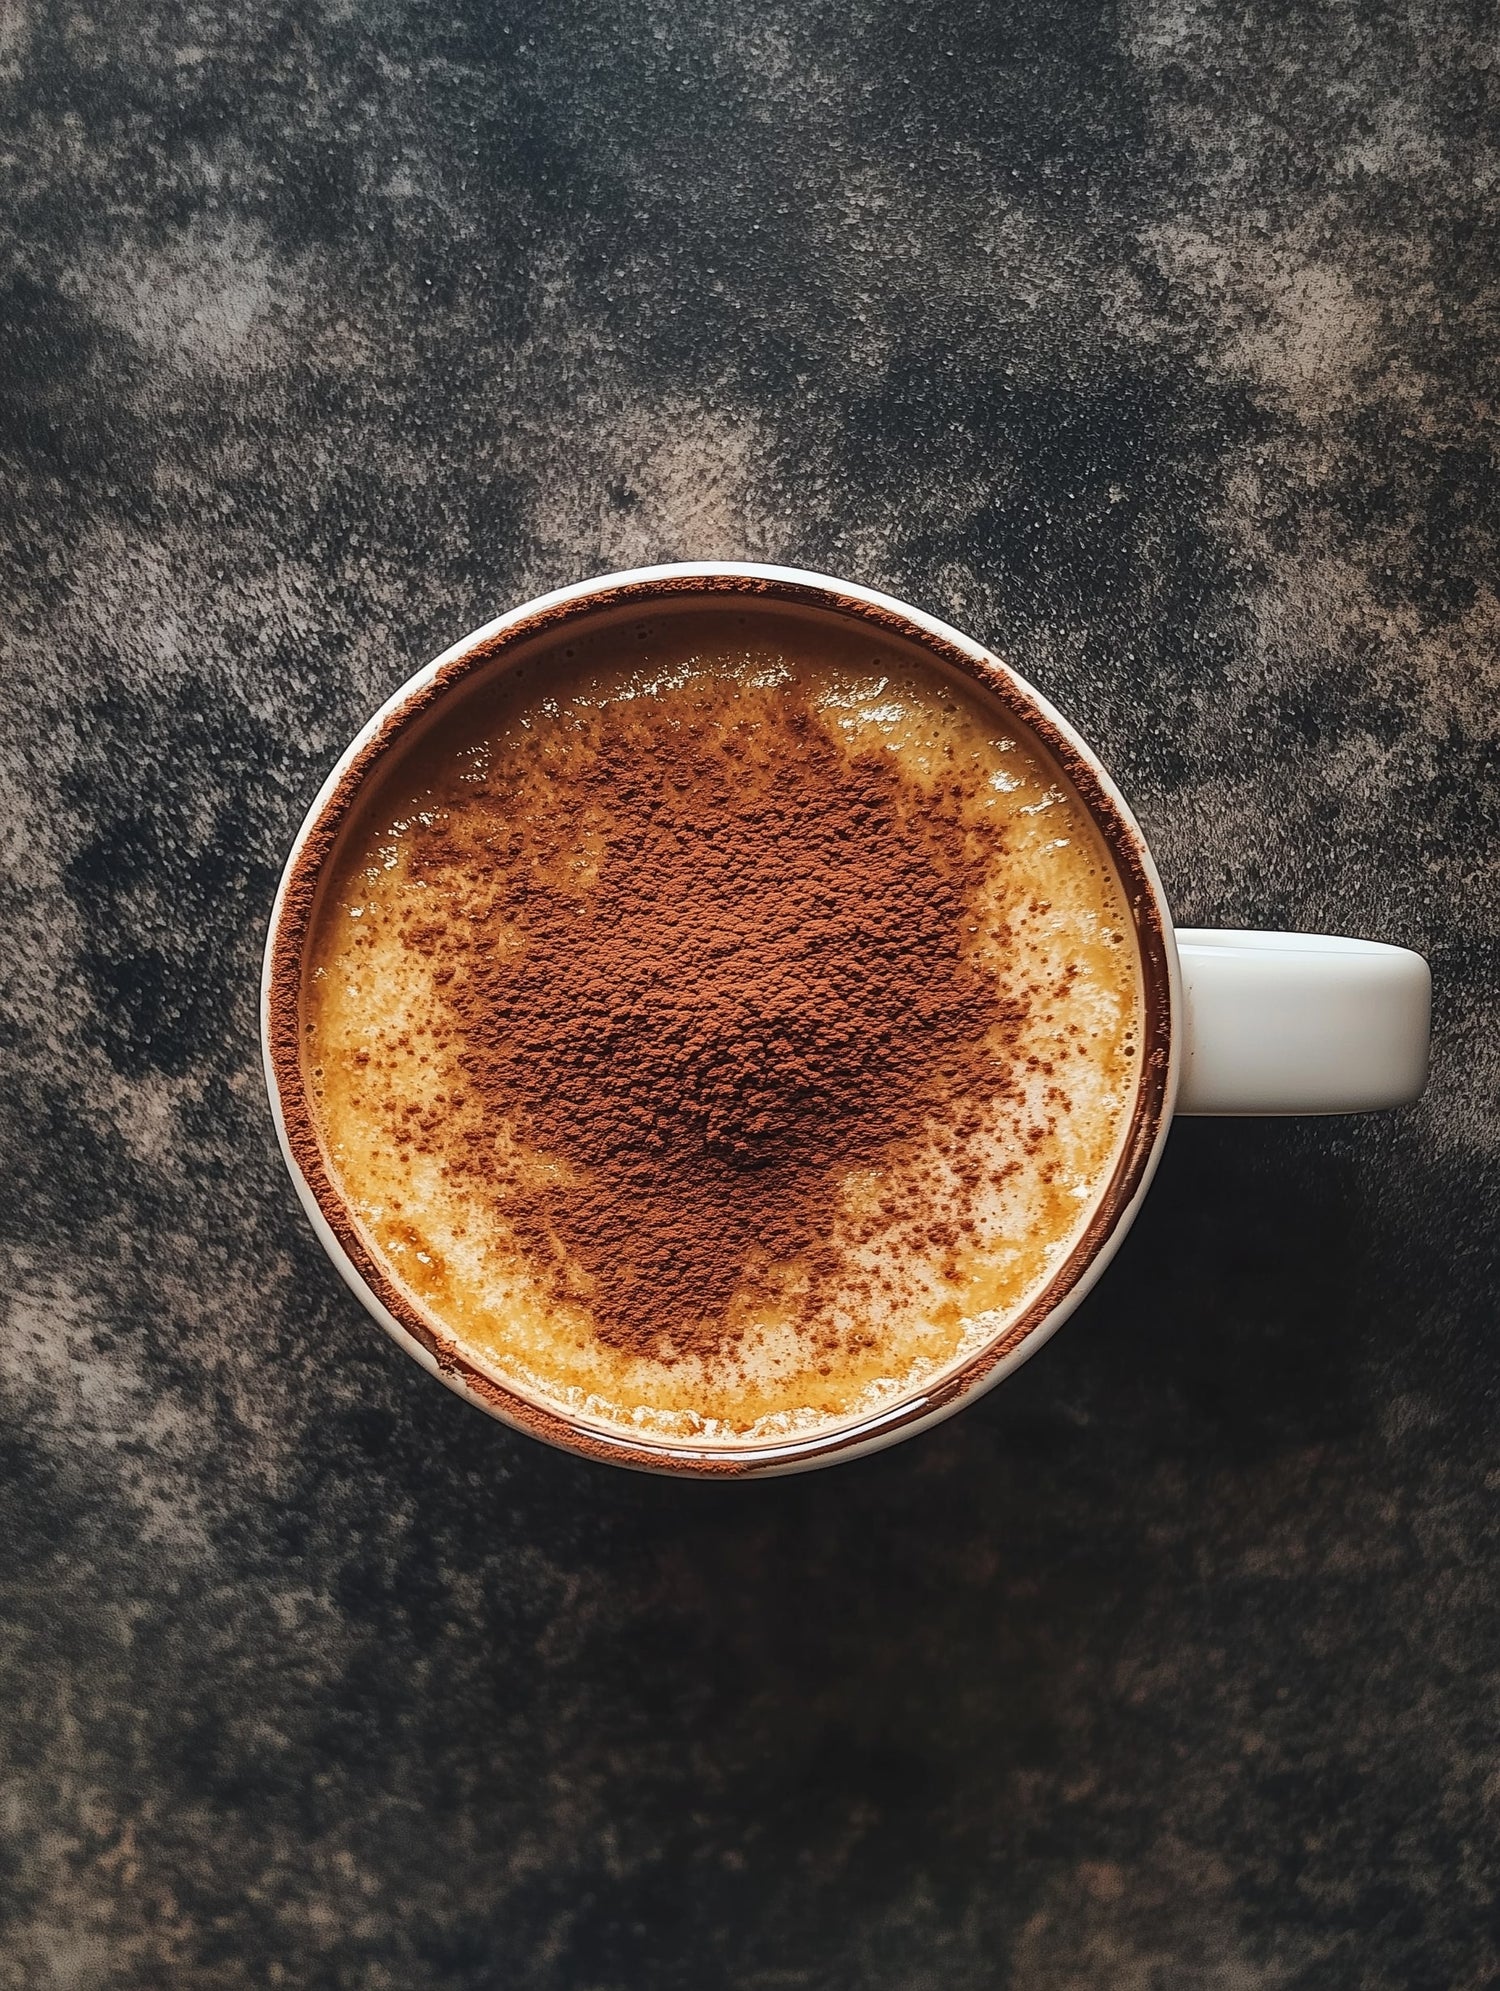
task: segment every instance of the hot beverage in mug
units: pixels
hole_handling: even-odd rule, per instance
[[[944,1414],[1029,1354],[1096,1278],[1145,1190],[1183,1073],[1206,1110],[1327,1110],[1410,1097],[1425,1069],[1426,965],[1398,948],[1277,936],[1174,936],[1143,840],[1103,769],[1055,712],[979,646],[883,596],[783,570],[720,566],[642,571],[562,591],[480,632],[404,688],[347,753],[306,823],[282,885],[267,963],[266,1032],[273,1101],[293,1174],[336,1263],[385,1325],[464,1394],[524,1428],[600,1458],[694,1473],[790,1470],[866,1450]]]

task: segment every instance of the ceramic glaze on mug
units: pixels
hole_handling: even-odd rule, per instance
[[[304,1207],[339,1271],[395,1341],[463,1397],[529,1434],[614,1463],[703,1477],[796,1471],[859,1455],[939,1422],[1027,1359],[1099,1280],[1148,1188],[1173,1113],[1342,1113],[1408,1102],[1424,1084],[1430,977],[1417,954],[1355,939],[1175,930],[1140,829],[1096,755],[1048,703],[977,642],[884,594],[790,568],[706,563],[637,569],[547,594],[465,638],[397,691],[344,754],[299,831],[274,907],[262,992],[265,1057],[277,1132]],[[696,776],[735,805],[762,789],[770,821],[802,776],[764,757],[774,739],[816,742],[821,780],[901,886],[939,831],[968,885],[932,887],[964,941],[951,974],[1021,976],[993,1011],[1012,1062],[985,1098],[937,1087],[946,1011],[931,995],[932,1100],[900,1123],[907,1172],[878,1180],[862,1150],[812,1175],[843,1239],[843,1266],[815,1307],[819,1259],[759,1254],[732,1185],[763,1192],[771,1176],[725,1174],[725,1234],[747,1265],[719,1375],[702,1335],[650,1340],[649,1281],[682,1268],[642,1250],[647,1286],[618,1294],[617,1264],[576,1252],[581,1183],[619,1159],[609,1143],[525,1151],[537,1125],[587,1130],[594,1106],[558,1122],[550,1048],[568,1026],[570,921],[648,833],[719,863],[714,834],[670,799]],[[505,819],[532,795],[536,829],[558,815],[537,767],[596,777],[601,802],[548,842]],[[393,1070],[411,1086],[403,1122],[386,1096],[358,1166],[329,1132],[336,1088],[353,1126]],[[946,1249],[889,1270],[923,1182],[944,1198]],[[1128,1079],[1094,1176],[1084,1167],[1090,1086],[1108,1061]],[[469,1085],[497,1038],[486,1002],[519,1026],[533,1063],[503,1065],[511,1093]],[[860,947],[866,935],[846,869],[839,919],[788,898],[791,943],[808,921]],[[935,1134],[938,1094],[961,1122],[977,1188],[964,1194]],[[600,1122],[630,1121],[629,1070],[595,1064]],[[652,755],[643,814],[612,822],[613,794],[631,791],[628,739]],[[1136,977],[1125,1000],[1105,964],[1090,981],[1091,934],[1127,944]],[[464,1171],[475,1151],[503,1162],[493,1231]],[[1009,863],[1031,896],[999,920],[996,881]],[[526,940],[532,875],[561,914]],[[605,922],[599,944],[615,977],[641,969]],[[462,752],[445,789],[422,758],[455,738]],[[801,1024],[818,1023],[817,948],[809,943]],[[1073,826],[1055,845],[1059,904],[1046,897],[1047,821]],[[467,988],[469,1044],[452,1050],[452,988]],[[979,1308],[966,1313],[941,1282],[961,1261]],[[925,1042],[887,1002],[877,1025],[909,1048]],[[803,1104],[802,1134],[837,1160],[837,1140]],[[783,874],[750,865],[746,892],[781,895]],[[689,936],[677,967],[694,977],[714,958]],[[489,796],[479,830],[450,835],[474,796]],[[1061,1074],[1027,1014],[1044,1002]],[[923,1308],[887,1302],[893,1278],[925,1293]],[[651,1216],[654,1166],[642,1149],[641,1225]],[[356,857],[370,888],[334,906]],[[735,740],[720,781],[701,742]],[[1067,898],[1094,875],[1098,919]],[[1054,1178],[1070,1162],[1076,1206],[1060,1205]],[[657,1000],[648,971],[624,1013]],[[772,1110],[728,1135],[750,1146]],[[662,760],[652,717],[679,730]],[[776,733],[790,700],[800,732]]]

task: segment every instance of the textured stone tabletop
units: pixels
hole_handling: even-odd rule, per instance
[[[1500,1335],[1496,1334],[1497,632],[1495,16],[1492,9],[1169,0],[725,6],[11,0],[0,15],[4,110],[0,589],[6,706],[4,1526],[0,1558],[0,1985],[7,1991],[439,1991],[805,1991],[1141,1991],[1490,1986],[1500,1973]],[[329,764],[374,704],[440,647],[530,593],[613,565],[716,553],[808,564],[901,593],[999,647],[1098,743],[1144,822],[1183,920],[1366,932],[1424,948],[1437,974],[1434,1080],[1420,1108],[1359,1121],[1183,1124],[1122,1257],[1073,1323],[1004,1389],[937,1433],[838,1473],[737,1489],[669,1484],[579,1464],[489,1424],[401,1357],[338,1284],[293,1201],[263,1103],[254,1014],[261,931],[284,849]]]

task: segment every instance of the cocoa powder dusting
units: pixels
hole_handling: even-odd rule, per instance
[[[974,953],[971,903],[987,854],[969,849],[960,788],[920,786],[887,752],[853,751],[832,736],[794,685],[737,713],[723,685],[710,697],[605,702],[569,752],[541,765],[542,748],[522,741],[485,780],[455,785],[409,848],[409,874],[420,886],[406,939],[437,957],[438,1037],[458,1084],[427,1123],[445,1169],[498,1206],[535,1263],[557,1265],[558,1292],[585,1303],[598,1336],[626,1354],[716,1357],[737,1340],[735,1297],[761,1298],[809,1325],[841,1259],[832,1246],[846,1171],[890,1163],[938,1118],[962,1127],[965,1101],[991,1098],[1009,1083],[1002,1046],[1021,1016]],[[562,1164],[544,1184],[511,1164],[496,1132],[508,1122],[526,1146]]]

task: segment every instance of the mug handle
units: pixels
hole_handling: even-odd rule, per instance
[[[1432,975],[1423,956],[1404,948],[1351,938],[1290,933],[1179,928],[1176,933],[1184,996],[1183,1060],[1176,1111],[1189,1115],[1272,1115],[1344,1113],[1396,1106],[1416,1100],[1426,1083]]]

